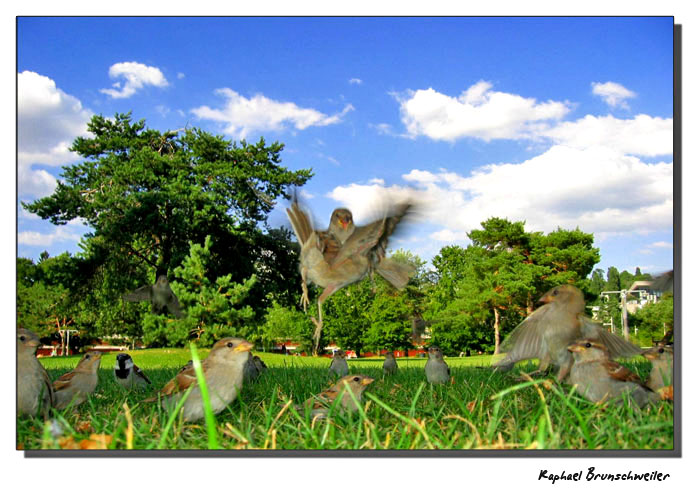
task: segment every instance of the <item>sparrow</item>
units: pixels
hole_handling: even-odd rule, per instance
[[[40,342],[36,334],[24,328],[17,328],[17,412],[35,417],[41,412],[44,420],[48,419],[49,408],[53,405],[54,398],[52,385],[47,372],[36,357],[36,352]]]
[[[428,382],[433,383],[440,384],[448,382],[450,378],[450,370],[443,357],[443,354],[439,348],[435,347],[430,347],[428,353],[428,360],[425,366],[425,371]]]
[[[262,360],[259,356],[250,354],[244,367],[244,382],[252,382],[256,380],[267,368],[266,364]]]
[[[661,345],[650,348],[641,354],[652,362],[652,370],[645,384],[651,389],[658,392],[663,398],[673,400],[673,347],[665,345]]]
[[[300,412],[310,407],[312,419],[317,418],[325,418],[328,414],[330,406],[338,399],[340,399],[338,406],[345,411],[354,412],[358,410],[357,406],[348,392],[347,393],[346,385],[354,396],[358,403],[362,404],[362,395],[367,386],[375,380],[371,377],[360,375],[350,375],[341,378],[331,387],[307,400],[302,407],[297,407]]]
[[[610,360],[608,348],[598,340],[586,337],[567,346],[568,351],[572,353],[574,361],[570,374],[569,382],[576,387],[578,393],[593,402],[600,402],[614,399],[619,400],[627,393],[638,406],[644,406],[659,399],[658,394],[643,384],[639,376],[617,362]]]
[[[242,339],[229,337],[220,340],[213,346],[211,352],[201,363],[212,409],[215,414],[219,413],[233,401],[242,387],[244,376],[244,368],[249,357],[252,344]],[[195,421],[204,417],[204,408],[200,389],[198,385],[193,363],[189,363],[181,369],[177,375],[164,386],[157,396],[144,400],[144,402],[152,402],[157,400],[159,395],[163,400],[166,407],[172,407],[177,404],[186,390],[193,388],[183,406],[184,421]]]
[[[130,355],[123,353],[117,354],[115,365],[113,372],[116,382],[121,386],[127,389],[132,389],[135,387],[141,387],[152,384],[150,380],[140,368],[134,364]]]
[[[395,374],[398,370],[397,362],[392,352],[388,352],[385,357],[383,364],[383,371],[385,375],[390,374]]]
[[[150,301],[152,305],[152,313],[160,314],[165,308],[176,317],[181,318],[184,316],[180,308],[178,299],[170,287],[166,275],[161,274],[154,285],[146,285],[138,288],[134,291],[123,295],[123,299],[130,302]]]
[[[385,214],[381,219],[364,226],[355,226],[350,210],[343,208],[337,209],[333,212],[328,230],[324,231],[314,230],[310,216],[301,207],[295,195],[292,205],[286,211],[301,247],[300,258],[300,268],[302,279],[302,304],[305,311],[309,303],[307,283],[310,281],[324,289],[318,300],[319,319],[312,319],[316,326],[314,334],[314,350],[317,354],[323,322],[322,317],[322,303],[336,291],[361,280],[369,274],[372,278],[375,271],[398,289],[403,289],[415,271],[415,267],[386,258],[386,250],[389,238],[401,220],[412,207],[410,203],[397,204],[392,214]]]
[[[59,410],[65,409],[68,405],[78,406],[86,400],[89,394],[94,392],[98,383],[98,370],[100,365],[102,353],[98,351],[91,351],[84,354],[74,370],[63,375],[53,382],[53,387],[55,403],[55,408]]]
[[[338,377],[343,377],[349,375],[349,368],[346,359],[345,353],[339,351],[334,354],[328,371],[331,376],[334,374]]]
[[[493,366],[500,370],[510,370],[517,361],[538,358],[540,362],[538,372],[544,372],[552,363],[558,367],[557,381],[562,381],[568,373],[573,363],[573,358],[567,347],[581,338],[595,338],[606,346],[612,357],[632,356],[641,353],[642,349],[609,332],[604,328],[584,315],[585,302],[582,291],[573,285],[563,285],[551,289],[538,300],[545,304],[536,310],[517,326],[504,343],[503,348],[507,350],[507,355]]]

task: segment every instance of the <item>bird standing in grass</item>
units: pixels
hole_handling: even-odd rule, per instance
[[[102,354],[98,351],[91,351],[84,354],[74,370],[59,377],[53,384],[55,408],[61,410],[70,405],[77,406],[84,402],[90,394],[94,392],[98,383],[98,371],[100,364]]]
[[[329,367],[329,375],[339,377],[347,376],[349,373],[349,368],[347,362],[345,353],[341,351],[336,351],[333,356],[331,363]]]
[[[213,413],[218,414],[233,401],[242,387],[244,376],[244,369],[249,357],[252,344],[240,338],[224,338],[216,343],[207,357],[201,363],[202,369],[206,383]],[[201,393],[193,364],[186,364],[172,380],[167,383],[159,393],[167,407],[171,407],[178,403],[183,394],[190,388],[192,389],[183,406],[185,421],[195,421],[204,417],[204,407]],[[157,401],[157,396],[143,401],[148,402]]]
[[[514,364],[522,360],[538,358],[540,362],[538,372],[544,372],[552,363],[558,367],[557,380],[562,381],[568,373],[573,363],[573,358],[567,347],[581,338],[595,338],[605,345],[612,357],[632,356],[641,353],[641,348],[610,333],[601,326],[584,315],[585,304],[583,294],[580,289],[572,285],[562,285],[550,290],[541,297],[539,301],[546,304],[536,310],[515,328],[503,345],[508,353],[504,358],[493,365],[500,370],[510,370]]]
[[[442,351],[436,347],[430,347],[428,353],[428,360],[425,366],[425,370],[427,381],[434,384],[440,384],[447,383],[450,378],[450,370],[447,364],[444,360]]]
[[[573,354],[574,361],[570,374],[570,383],[575,386],[578,393],[593,402],[599,402],[611,400],[619,401],[627,394],[639,407],[644,406],[651,402],[658,401],[659,397],[655,392],[643,384],[639,376],[617,362],[610,360],[608,348],[598,340],[592,339],[582,339],[568,346],[568,350]]]
[[[249,354],[249,357],[244,368],[244,382],[252,382],[258,379],[258,378],[263,372],[267,370],[267,366],[266,365],[259,356],[255,355]]]
[[[118,384],[126,389],[132,389],[136,387],[143,387],[151,384],[150,380],[146,375],[139,367],[135,365],[130,355],[123,353],[117,355],[113,372],[115,380]]]
[[[643,356],[652,362],[652,370],[646,382],[646,386],[655,391],[663,398],[673,401],[673,348],[668,345],[658,345],[643,352]]]
[[[397,362],[394,356],[393,352],[387,352],[385,359],[383,363],[383,374],[388,375],[395,374],[398,370]]]
[[[360,404],[362,403],[363,393],[367,386],[375,380],[371,377],[360,375],[350,375],[341,378],[331,387],[306,401],[303,407],[297,407],[302,414],[305,408],[311,407],[311,418],[322,418],[326,417],[332,404],[340,398],[338,405],[340,409],[345,411],[354,412],[358,410],[355,400]],[[351,393],[355,397],[354,401],[351,395]]]
[[[130,302],[150,301],[152,305],[152,313],[160,314],[165,308],[177,318],[181,318],[185,315],[181,311],[178,299],[170,287],[166,275],[161,274],[154,285],[146,285],[138,288],[132,292],[123,295],[123,299]]]
[[[302,279],[302,303],[305,310],[309,302],[307,283],[310,281],[324,289],[318,300],[318,308],[319,320],[313,319],[315,325],[314,340],[314,353],[318,351],[320,336],[323,324],[322,313],[322,303],[338,290],[363,279],[368,273],[372,278],[375,271],[398,289],[403,289],[415,271],[415,267],[386,258],[386,250],[389,238],[401,220],[412,207],[409,203],[398,204],[384,214],[381,219],[364,226],[356,226],[349,210],[343,208],[333,211],[328,231],[315,230],[310,215],[302,209],[295,197],[287,213],[301,248],[300,259],[300,267]]]
[[[40,342],[36,334],[24,328],[17,328],[17,412],[36,417],[40,412],[46,421],[48,418],[48,412],[53,403],[53,388],[47,372],[36,357],[36,352]]]

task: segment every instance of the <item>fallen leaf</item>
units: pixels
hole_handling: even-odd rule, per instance
[[[85,421],[79,421],[76,425],[75,430],[79,432],[84,433],[91,432],[92,428],[91,421],[87,420],[83,420]]]
[[[476,406],[477,402],[478,401],[474,400],[468,403],[467,404],[467,408],[470,413],[473,413]]]
[[[80,441],[80,449],[107,449],[112,440],[112,436],[104,434],[91,434],[89,438],[84,440]]]
[[[72,436],[66,436],[58,438],[57,443],[61,449],[80,449],[80,447]]]

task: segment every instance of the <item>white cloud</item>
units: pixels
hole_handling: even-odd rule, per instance
[[[348,80],[349,84],[361,85],[363,82],[361,79],[357,78],[352,78]]]
[[[589,115],[575,121],[561,123],[555,127],[543,131],[541,135],[551,138],[554,142],[581,149],[585,149],[594,146],[605,146],[621,153],[649,156],[669,155],[673,153],[673,120],[669,118],[652,117],[641,113],[632,119],[618,119],[609,115],[600,117]]]
[[[185,74],[181,72],[178,72],[176,77],[178,78],[176,79],[183,79],[185,78]]]
[[[394,133],[391,125],[387,123],[383,123],[373,124],[371,123],[367,125],[372,129],[376,130],[377,133],[381,135],[394,135]]]
[[[547,122],[563,118],[571,109],[570,103],[552,101],[538,102],[533,98],[525,98],[518,95],[491,90],[491,82],[479,81],[466,90],[457,98],[437,92],[432,88],[414,91],[408,91],[407,95],[393,94],[400,104],[400,114],[408,136],[412,138],[423,135],[435,140],[454,141],[461,138],[470,137],[486,140],[530,138],[540,132]]]
[[[629,108],[625,100],[636,97],[636,93],[629,90],[623,86],[617,83],[611,81],[603,83],[595,82],[591,83],[593,94],[599,96],[611,107],[616,107]]]
[[[663,241],[659,241],[651,244],[650,245],[651,248],[656,248],[671,249],[673,248],[673,244],[669,242]]]
[[[431,239],[436,240],[443,243],[450,244],[460,241],[464,241],[467,237],[465,231],[455,231],[448,229],[443,229],[433,233],[430,236]]]
[[[217,110],[204,105],[190,111],[201,119],[216,121],[224,124],[224,132],[242,139],[254,132],[271,130],[280,131],[290,125],[299,130],[303,130],[311,126],[325,126],[339,123],[344,115],[355,108],[350,103],[340,112],[330,116],[311,108],[302,108],[291,102],[282,102],[270,99],[260,94],[256,95],[249,99],[228,88],[217,89],[215,93],[226,98],[225,105]]]
[[[79,241],[81,237],[80,234],[70,231],[70,229],[64,226],[65,227],[55,227],[53,232],[49,233],[42,233],[34,231],[28,231],[18,232],[17,239],[18,244],[43,247],[49,247],[55,243],[66,241],[75,243]]]
[[[142,64],[137,62],[123,62],[112,65],[109,69],[109,77],[113,79],[120,78],[124,78],[123,87],[120,81],[113,84],[114,89],[100,89],[101,92],[115,99],[122,98],[128,98],[147,85],[159,87],[167,87],[169,84],[160,69]]]
[[[31,198],[52,194],[56,184],[56,178],[46,170],[32,169],[33,165],[57,166],[64,165],[79,159],[78,155],[69,151],[72,141],[79,136],[87,136],[87,124],[93,113],[84,108],[79,100],[58,88],[52,79],[30,71],[24,71],[18,74],[17,100],[18,142],[18,191],[20,197]]]

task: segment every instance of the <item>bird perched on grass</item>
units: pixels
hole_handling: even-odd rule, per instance
[[[346,356],[344,352],[338,351],[334,353],[328,372],[331,376],[336,375],[334,376],[341,377],[349,375],[349,368],[346,360]]]
[[[394,356],[393,352],[387,352],[383,364],[383,374],[388,375],[395,374],[398,370],[397,362]]]
[[[229,337],[220,340],[215,344],[206,359],[201,362],[202,369],[206,383],[213,413],[218,414],[233,401],[242,387],[244,376],[244,368],[249,357],[252,344],[242,339]],[[204,417],[204,408],[201,392],[197,382],[196,373],[193,365],[189,364],[184,366],[176,376],[164,386],[159,395],[167,407],[172,407],[179,402],[185,392],[191,387],[191,391],[183,406],[185,421],[195,421]],[[158,396],[147,399],[143,402],[152,402],[157,400]]]
[[[136,387],[143,387],[151,384],[151,381],[139,367],[135,365],[130,355],[123,353],[117,355],[113,372],[115,380],[118,384],[126,389],[132,389]]]
[[[91,351],[84,354],[74,370],[63,375],[53,382],[54,400],[56,409],[60,410],[64,409],[70,405],[77,406],[84,402],[90,394],[94,392],[98,383],[98,371],[100,364],[102,354],[98,351]]]
[[[403,203],[395,205],[390,212],[386,212],[381,219],[364,226],[356,226],[349,210],[342,208],[333,212],[328,230],[323,231],[315,230],[310,215],[303,210],[295,197],[287,213],[301,248],[300,259],[300,267],[302,279],[302,303],[305,310],[309,303],[307,283],[310,281],[324,289],[318,300],[319,319],[315,320],[314,349],[317,353],[323,323],[322,316],[322,303],[339,289],[361,280],[368,275],[372,276],[375,271],[398,289],[403,289],[415,271],[415,267],[386,258],[386,250],[389,238],[401,220],[412,207],[410,203]]]
[[[641,354],[652,362],[652,370],[646,382],[646,386],[655,391],[663,398],[673,401],[673,347],[666,345],[661,345],[650,348]]]
[[[36,334],[24,328],[17,328],[17,409],[19,413],[35,416],[41,413],[45,421],[48,419],[48,412],[54,401],[52,384],[46,371],[37,358],[36,353],[40,341]]]
[[[336,406],[345,411],[354,412],[359,409],[352,398],[351,394],[354,396],[357,403],[362,404],[363,393],[367,386],[375,380],[371,377],[360,375],[350,375],[341,378],[331,387],[307,400],[302,407],[297,407],[302,414],[305,408],[311,408],[311,418],[325,418],[328,414],[330,407],[336,400],[340,400]],[[347,388],[349,388],[349,394]]]
[[[442,384],[448,382],[450,378],[450,370],[447,364],[444,360],[442,351],[436,347],[430,347],[428,353],[428,360],[425,366],[425,371],[427,379],[429,383]]]
[[[557,380],[562,381],[568,373],[573,363],[573,357],[566,347],[581,338],[595,338],[605,345],[613,358],[641,354],[641,348],[610,333],[601,326],[584,315],[585,302],[582,291],[573,285],[563,285],[551,289],[541,297],[539,301],[546,304],[536,310],[515,328],[502,347],[508,351],[506,357],[493,365],[500,370],[510,370],[517,361],[538,358],[540,363],[538,372],[544,372],[552,363],[558,367]]]
[[[158,276],[155,284],[142,286],[127,294],[123,295],[123,299],[130,302],[150,301],[152,306],[152,313],[158,314],[162,313],[165,308],[176,317],[181,319],[184,315],[180,308],[179,301],[170,286],[166,275],[162,274]]]
[[[255,355],[249,354],[249,357],[245,365],[244,370],[244,382],[252,382],[258,379],[258,378],[263,372],[267,370],[267,366],[266,365],[259,356]]]
[[[568,346],[568,350],[573,354],[574,361],[570,374],[570,384],[575,385],[578,393],[593,402],[598,402],[612,400],[619,401],[627,394],[635,403],[641,407],[658,400],[660,396],[643,384],[639,376],[617,362],[610,360],[608,348],[598,340],[592,339],[582,339]]]

